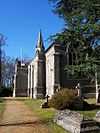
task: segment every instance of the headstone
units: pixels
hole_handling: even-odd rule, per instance
[[[89,120],[89,119],[82,117],[84,116],[74,111],[66,110],[62,110],[64,111],[58,111],[57,115],[55,116],[54,121],[55,122],[59,125],[61,126],[66,130],[72,133],[100,133],[100,129],[94,120]]]
[[[81,89],[80,84],[80,83],[78,83],[75,88],[76,90],[77,88],[77,97],[78,95],[81,99],[82,95]]]
[[[48,94],[46,97],[46,102],[44,102],[41,106],[41,108],[49,108],[48,102],[49,98]]]
[[[95,118],[94,119],[98,122],[100,122],[100,112],[99,110],[96,114]]]
[[[96,103],[100,103],[100,90],[98,90],[98,96],[96,101],[98,102]]]
[[[96,117],[100,117],[100,112],[99,110],[96,114]]]
[[[47,100],[47,104],[48,102],[49,96],[47,94],[46,98]]]

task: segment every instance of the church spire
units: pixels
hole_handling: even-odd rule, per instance
[[[37,49],[44,50],[44,46],[42,36],[41,29],[38,36],[37,47],[36,45]]]

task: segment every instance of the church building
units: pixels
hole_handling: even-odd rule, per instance
[[[40,31],[36,47],[36,51],[34,59],[32,60],[28,66],[28,96],[32,98],[43,98],[47,95],[49,95],[51,97],[56,91],[62,87],[64,87],[66,82],[65,83],[66,77],[64,77],[64,63],[66,62],[64,56],[64,48],[59,44],[55,44],[57,43],[50,45],[45,51],[45,49],[41,33]]]
[[[62,87],[66,87],[66,75],[64,69],[65,63],[66,65],[66,60],[65,56],[64,47],[59,44],[55,43],[51,44],[47,49],[45,49],[43,41],[41,32],[39,32],[38,41],[37,41],[35,57],[34,58],[28,65],[19,63],[19,62],[16,63],[15,68],[14,83],[14,87],[13,96],[27,96],[33,98],[43,98],[47,95],[51,96]]]
[[[80,81],[76,79],[72,80],[69,78],[69,74],[64,70],[66,64],[71,64],[73,63],[72,60],[75,61],[75,57],[76,56],[71,56],[74,55],[72,50],[70,48],[66,50],[64,46],[60,44],[56,43],[52,43],[47,49],[45,49],[43,41],[41,32],[39,32],[39,34],[35,52],[35,56],[32,61],[27,64],[23,64],[19,61],[18,60],[15,66],[14,85],[13,97],[18,96],[28,96],[28,97],[36,99],[37,98],[43,98],[47,95],[51,97],[53,94],[62,88],[75,88],[75,87],[79,81],[82,84],[89,84],[88,80],[86,79],[80,79]],[[89,98],[91,96],[95,96],[95,88],[88,87],[88,88],[83,87],[82,92],[82,96],[83,94],[87,97],[86,95],[88,94]]]

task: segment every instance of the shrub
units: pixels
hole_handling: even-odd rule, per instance
[[[83,110],[84,108],[84,104],[85,104],[83,99],[77,96],[77,98],[76,96],[71,105],[71,109],[76,110]]]
[[[75,95],[75,90],[69,89],[63,89],[53,95],[50,101],[49,102],[49,106],[54,107],[56,109],[60,110],[68,108],[70,108],[76,96]]]
[[[85,101],[81,98],[77,96],[76,95],[76,91],[72,89],[63,89],[53,95],[51,99],[49,101],[49,106],[59,110],[67,109],[66,108],[74,110],[85,110],[90,108],[90,105]]]
[[[5,97],[12,96],[13,91],[12,88],[6,87],[1,87],[0,90],[0,97]]]

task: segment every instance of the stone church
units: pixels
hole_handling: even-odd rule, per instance
[[[65,65],[69,63],[71,64],[71,57],[70,59],[71,54],[70,51],[67,51],[65,55],[65,48],[64,46],[57,43],[53,43],[46,49],[45,49],[43,41],[41,32],[39,32],[39,34],[35,52],[35,56],[33,60],[29,63],[27,64],[23,64],[19,61],[18,60],[15,66],[14,84],[13,97],[18,96],[27,96],[35,99],[38,98],[43,98],[47,95],[51,97],[53,94],[61,88],[67,88],[74,87],[76,86],[78,81],[76,80],[69,80],[68,76],[64,69]],[[94,90],[93,88],[91,92],[91,87],[90,90],[88,88],[88,93],[91,93],[91,95],[95,95],[95,88]]]
[[[59,44],[55,43],[51,44],[47,49],[45,49],[43,41],[41,32],[39,32],[38,41],[37,41],[35,57],[34,58],[29,64],[23,64],[19,61],[18,60],[15,66],[14,85],[13,97],[14,96],[28,96],[32,98],[43,98],[47,95],[49,95],[51,97],[56,91],[62,87],[66,87],[66,75],[64,69],[65,63],[66,65],[66,60],[64,52],[64,47]]]

